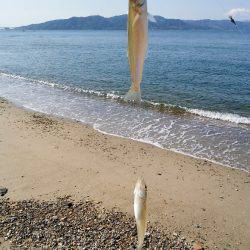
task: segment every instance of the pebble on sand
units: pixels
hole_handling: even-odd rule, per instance
[[[67,198],[61,198],[55,201],[42,201],[42,202],[31,200],[13,202],[6,199],[0,199],[0,237],[6,241],[11,242],[11,247],[15,249],[53,249],[57,248],[66,249],[135,249],[137,242],[137,232],[134,218],[115,210],[107,210],[103,208],[98,204],[88,200],[83,200],[79,202],[75,202]],[[149,223],[148,230],[145,239],[144,245],[145,249],[169,249],[188,250],[191,248],[187,241],[177,233],[175,237],[166,235],[161,227],[153,226]]]
[[[1,187],[0,188],[0,196],[3,196],[7,194],[8,190],[7,188]]]
[[[201,244],[202,243],[196,242],[195,242],[193,246],[193,250],[203,250],[204,249]]]

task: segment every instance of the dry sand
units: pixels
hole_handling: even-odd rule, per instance
[[[150,145],[130,140],[102,134],[80,123],[54,117],[47,116],[19,108],[5,101],[0,101],[0,185],[9,188],[7,196],[12,200],[34,199],[43,200],[53,199],[60,196],[69,195],[76,201],[88,196],[96,202],[101,201],[104,207],[108,209],[115,207],[120,211],[133,215],[133,188],[138,176],[143,175],[147,183],[149,192],[149,220],[160,225],[169,236],[175,232],[180,232],[188,241],[199,240],[209,249],[250,249],[250,173],[228,168],[203,160],[197,159],[154,147]]]

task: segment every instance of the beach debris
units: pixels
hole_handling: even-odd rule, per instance
[[[200,224],[194,224],[193,226],[198,229],[201,229],[202,227],[202,225]]]
[[[74,206],[73,202],[69,201],[65,201],[64,206],[66,208],[72,208]]]
[[[148,19],[147,4],[147,0],[129,0],[128,26],[128,56],[130,68],[131,78],[132,83],[129,92],[125,96],[124,100],[128,101],[141,102],[141,91],[140,86],[142,81],[142,77],[145,57],[147,52],[148,44]]]
[[[89,199],[85,199],[78,202],[74,202],[68,197],[64,197],[53,201],[38,201],[34,200],[12,201],[5,199],[0,199],[0,238],[7,242],[6,243],[11,244],[11,249],[136,249],[137,234],[136,227],[133,218],[114,209],[108,210],[93,202]],[[174,238],[163,231],[162,227],[155,225],[153,226],[149,224],[143,247],[146,249],[171,249],[188,250],[192,247],[180,236]],[[74,204],[70,209],[64,204]]]
[[[193,245],[193,250],[203,250],[204,249],[201,244],[200,242],[196,241]]]
[[[136,221],[137,229],[138,241],[138,245],[137,249],[142,249],[143,244],[147,227],[147,187],[143,178],[141,176],[137,181],[134,191],[134,213]]]
[[[8,190],[8,189],[4,187],[0,187],[0,196],[5,196],[7,194]]]
[[[38,127],[42,129],[44,131],[42,132],[58,131],[60,130],[59,123],[57,120],[50,117],[46,117],[45,115],[38,113],[33,113],[31,117],[33,119],[26,122],[28,124],[32,123],[32,128]]]

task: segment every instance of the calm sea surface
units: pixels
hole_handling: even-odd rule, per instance
[[[150,32],[150,41],[143,80],[143,103],[139,106],[122,103],[122,97],[130,87],[130,77],[127,56],[127,36],[126,31],[39,31],[35,32],[7,31],[0,31],[0,95],[22,106],[39,111],[75,119],[91,125],[100,131],[151,143],[163,148],[169,149],[197,157],[204,158],[230,166],[250,170],[250,132],[250,34],[216,32],[212,31],[158,31]]]

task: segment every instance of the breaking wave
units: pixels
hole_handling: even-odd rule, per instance
[[[219,120],[233,123],[240,124],[250,125],[250,118],[241,116],[237,114],[228,113],[224,113],[199,109],[194,109],[163,103],[154,102],[154,101],[143,100],[141,104],[142,107],[152,109],[156,111],[164,113],[165,112],[169,114],[176,115],[186,115],[190,114],[195,115],[202,117]],[[0,76],[4,76],[9,77],[14,79],[18,79],[28,81],[37,84],[41,84],[55,88],[61,89],[66,91],[70,91],[84,94],[89,96],[93,96],[108,99],[114,100],[126,104],[122,96],[114,92],[106,93],[101,91],[89,90],[78,87],[71,85],[58,84],[58,83],[41,80],[37,80],[17,75],[10,74],[0,71]],[[132,104],[135,105],[137,104]]]
[[[226,113],[215,112],[203,110],[195,109],[187,109],[189,112],[194,114],[197,115],[209,118],[221,120],[235,123],[240,124],[245,124],[249,125],[250,123],[250,118],[246,117],[242,117],[242,116],[236,114]]]

